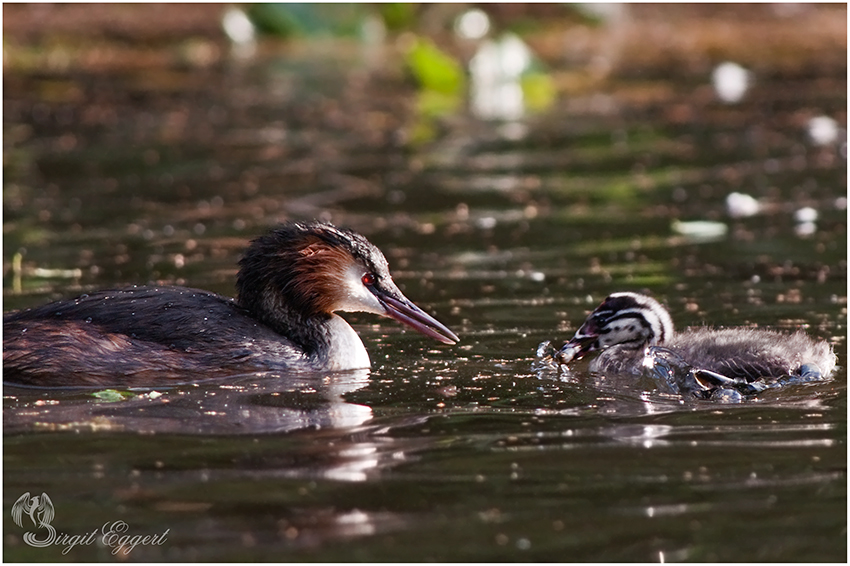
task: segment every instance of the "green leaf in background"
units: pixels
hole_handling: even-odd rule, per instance
[[[406,55],[406,62],[421,88],[445,94],[455,95],[460,93],[465,85],[465,74],[462,65],[452,57],[439,49],[434,43],[427,39],[418,37]]]
[[[102,402],[119,402],[136,396],[136,394],[125,391],[119,391],[112,389],[108,389],[92,393],[92,396]]]
[[[387,29],[391,31],[397,31],[411,29],[415,25],[418,11],[418,5],[409,3],[383,3],[376,5],[379,13],[382,18]]]
[[[548,73],[536,71],[525,74],[520,78],[520,83],[524,98],[524,103],[529,110],[538,111],[546,110],[555,100],[557,91],[554,81]]]
[[[446,94],[429,90],[421,90],[416,97],[416,114],[417,118],[411,125],[408,133],[410,143],[414,145],[430,142],[436,137],[438,129],[436,125],[436,119],[456,112],[463,102],[460,94]]]
[[[462,100],[458,94],[448,94],[427,90],[418,93],[416,100],[417,111],[421,115],[429,117],[439,117],[454,113],[460,107]]]

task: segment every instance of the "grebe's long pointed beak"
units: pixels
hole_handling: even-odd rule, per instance
[[[381,289],[371,288],[372,291],[385,310],[386,315],[416,330],[445,344],[454,344],[460,340],[452,331],[403,296],[395,297]]]

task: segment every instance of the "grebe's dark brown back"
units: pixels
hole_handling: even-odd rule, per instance
[[[3,381],[38,386],[116,385],[149,386],[202,377],[213,377],[260,370],[325,371],[369,368],[369,356],[353,329],[335,311],[363,311],[390,317],[448,345],[457,342],[457,336],[406,298],[392,281],[386,259],[378,248],[357,233],[322,223],[288,223],[253,241],[240,261],[236,300],[201,290],[169,286],[136,286],[118,290],[102,291],[4,315]]]

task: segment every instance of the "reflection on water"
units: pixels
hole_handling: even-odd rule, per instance
[[[527,42],[552,67],[561,97],[544,114],[511,108],[515,121],[491,123],[459,108],[437,121],[426,143],[412,143],[419,119],[414,92],[392,50],[268,45],[258,38],[252,58],[202,58],[146,47],[131,58],[57,55],[33,66],[30,51],[10,50],[4,80],[4,311],[94,289],[146,282],[186,284],[232,296],[237,258],[248,240],[281,220],[319,217],[358,230],[385,251],[397,284],[462,337],[454,348],[435,345],[380,318],[350,316],[373,361],[373,371],[314,376],[246,375],[230,380],[93,397],[89,392],[4,388],[4,510],[24,492],[48,493],[56,506],[56,529],[83,533],[119,517],[144,534],[170,529],[168,545],[139,547],[130,555],[138,561],[842,561],[846,559],[846,48],[846,7],[811,6],[784,20],[770,5],[710,9],[756,11],[758,18],[685,19],[679,12],[704,8],[630,5],[614,30],[581,25]],[[834,344],[841,365],[832,381],[767,390],[741,404],[722,404],[665,393],[651,381],[591,375],[579,364],[568,373],[533,366],[536,345],[572,335],[593,307],[611,291],[646,291],[665,300],[682,326],[768,326],[788,332],[798,328]],[[708,80],[714,64],[724,59],[752,69],[738,102],[723,103]],[[45,561],[63,558],[24,545],[20,528],[4,522],[4,553],[9,560]],[[68,560],[115,560],[102,549],[78,546]],[[789,43],[802,28],[817,29],[798,49]],[[604,85],[585,78],[596,66],[606,68]],[[615,44],[617,60],[590,64]],[[4,6],[4,23],[18,9],[74,9]],[[791,60],[769,55],[779,44]]]
[[[71,391],[65,393],[34,390],[6,385],[5,390],[4,428],[7,432],[64,430],[131,431],[136,433],[223,434],[284,432],[308,428],[356,427],[372,418],[371,407],[345,402],[344,395],[367,385],[369,378],[369,370],[358,370],[325,376],[302,376],[263,374],[230,377],[225,383],[203,381],[197,384],[135,394],[129,392],[130,398],[110,403],[94,402],[89,394]]]
[[[424,361],[406,372],[395,366],[333,380],[312,378],[283,384],[274,376],[247,376],[236,382],[162,391],[160,398],[138,397],[106,405],[64,395],[6,390],[6,489],[15,492],[37,482],[60,506],[86,509],[78,521],[82,530],[90,516],[101,518],[105,512],[72,495],[90,491],[86,478],[92,473],[139,528],[171,527],[173,546],[138,553],[148,559],[233,558],[279,552],[304,560],[315,552],[337,559],[332,545],[356,541],[367,557],[403,557],[420,551],[435,559],[452,557],[463,540],[475,540],[479,551],[488,548],[553,558],[546,547],[584,549],[586,543],[562,539],[563,532],[584,532],[587,523],[619,532],[617,516],[628,517],[645,538],[636,551],[645,559],[667,551],[706,560],[705,550],[686,543],[687,537],[671,534],[668,542],[652,542],[649,530],[671,528],[653,522],[684,515],[702,523],[708,537],[725,536],[723,524],[735,524],[736,513],[763,513],[766,526],[791,513],[813,518],[793,492],[837,493],[846,478],[839,469],[843,431],[832,419],[837,391],[824,387],[793,391],[757,406],[722,407],[708,402],[690,403],[600,381],[542,379],[522,372],[530,362],[476,361],[474,355],[458,369]],[[71,478],[52,468],[57,453],[79,474]],[[502,339],[481,333],[475,341],[496,344]],[[811,523],[826,534],[832,528],[821,520]],[[634,522],[635,512],[654,523]],[[783,499],[764,504],[778,492]]]

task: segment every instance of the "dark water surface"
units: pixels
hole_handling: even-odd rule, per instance
[[[820,70],[760,75],[743,102],[728,106],[716,101],[705,73],[613,80],[600,92],[564,97],[551,109],[514,123],[483,122],[463,112],[433,120],[417,114],[413,89],[377,51],[320,49],[266,53],[209,67],[130,68],[121,73],[21,72],[4,76],[4,312],[103,287],[146,282],[178,283],[232,295],[236,261],[245,242],[281,220],[321,218],[359,230],[385,252],[400,288],[462,337],[457,347],[444,346],[371,315],[348,315],[374,361],[372,371],[295,377],[271,373],[96,399],[88,392],[4,388],[4,514],[23,492],[48,494],[56,509],[53,525],[60,533],[85,534],[120,519],[133,534],[168,534],[162,545],[137,546],[125,560],[419,561],[845,561],[847,548],[846,517],[846,137],[819,147],[807,133],[808,118],[826,114],[846,125],[846,69],[836,75]],[[677,325],[762,325],[789,331],[802,327],[835,345],[840,367],[833,380],[775,390],[733,405],[681,399],[644,384],[590,375],[580,367],[571,377],[532,369],[539,342],[566,340],[599,301],[614,290],[645,290],[667,303]],[[111,549],[96,544],[32,549],[6,514],[3,546],[6,560],[112,560]],[[725,199],[732,191],[754,195],[763,205],[755,217],[730,218]],[[690,220],[723,223],[729,232],[713,237],[689,234]],[[801,227],[794,214],[806,206],[819,212],[814,226]],[[434,137],[417,143],[409,132],[425,126]],[[23,250],[20,282],[12,274],[13,256]]]

